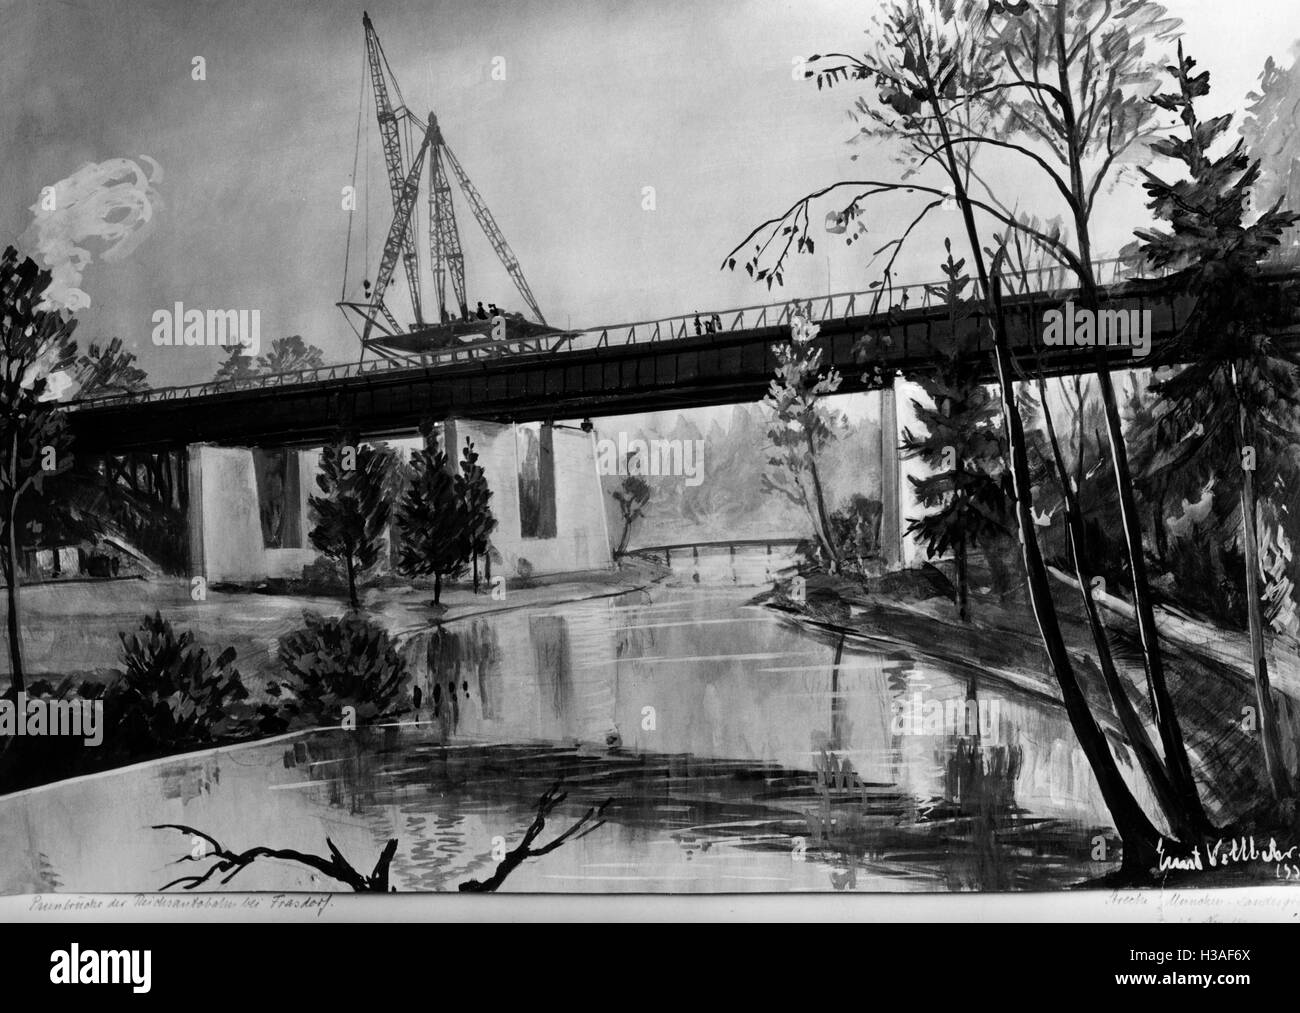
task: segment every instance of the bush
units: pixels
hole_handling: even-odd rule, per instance
[[[342,719],[345,705],[354,708],[358,724],[399,713],[389,708],[402,691],[408,671],[385,629],[356,613],[328,619],[309,611],[304,613],[305,626],[282,640],[278,656],[287,674],[284,682],[267,690],[275,694],[287,694],[281,705],[285,714],[319,724],[338,724]]]
[[[848,504],[831,514],[829,519],[832,537],[845,560],[861,560],[877,556],[880,550],[880,529],[882,514],[882,502],[854,493]]]
[[[157,614],[145,616],[135,634],[119,633],[123,648],[123,667],[118,680],[108,687],[105,697],[109,733],[114,736],[113,746],[135,755],[209,743],[241,734],[256,720],[259,709],[245,702],[249,694],[233,664],[237,652],[229,647],[214,659],[195,642],[191,630],[177,635],[169,622]]]

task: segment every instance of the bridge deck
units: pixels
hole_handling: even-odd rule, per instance
[[[791,301],[699,316],[701,324],[717,315],[724,326],[712,332],[694,334],[695,315],[593,330],[453,350],[410,365],[379,362],[330,367],[227,385],[207,384],[99,398],[69,405],[78,450],[94,453],[204,442],[243,445],[322,444],[345,430],[376,438],[416,432],[420,420],[462,417],[521,422],[628,414],[646,411],[756,401],[764,396],[777,364],[771,346],[787,337],[795,306],[805,313],[810,304]],[[828,296],[810,302],[826,364],[840,369],[843,394],[872,389],[896,375],[932,368],[937,356],[957,353],[979,365],[986,380],[993,381],[992,338],[981,303],[966,304],[960,321],[951,321],[949,307],[928,296],[908,299],[912,286],[886,310],[867,312],[882,300],[879,290]],[[1006,299],[1012,348],[1023,375],[1089,372],[1098,367],[1098,349],[1043,346],[1041,314],[1075,296],[1073,291],[1023,293]],[[1158,278],[1112,284],[1103,292],[1109,308],[1151,311],[1154,354],[1139,360],[1129,348],[1115,347],[1101,353],[1108,369],[1130,369],[1164,363],[1161,347],[1187,317],[1192,303]],[[873,352],[866,363],[853,352],[863,334],[874,335]],[[1289,270],[1277,277],[1295,282]]]

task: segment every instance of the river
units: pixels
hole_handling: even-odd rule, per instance
[[[191,838],[152,825],[179,822],[213,835],[232,851],[263,845],[326,855],[328,836],[355,867],[368,872],[388,838],[399,839],[390,879],[396,890],[453,890],[465,879],[485,877],[530,824],[538,798],[555,782],[567,793],[533,846],[543,845],[590,809],[605,802],[604,825],[513,871],[503,890],[585,892],[1043,889],[1073,884],[1111,872],[1116,842],[1100,798],[1061,709],[989,679],[980,684],[920,658],[808,632],[748,601],[784,563],[761,549],[675,559],[671,577],[647,589],[606,598],[467,618],[409,635],[403,646],[424,692],[419,721],[361,731],[327,730],[145,764],[0,799],[0,892],[151,891],[191,871]],[[225,890],[344,889],[294,862],[266,860],[249,865]]]

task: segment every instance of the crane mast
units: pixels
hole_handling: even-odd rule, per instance
[[[384,295],[393,273],[403,237],[409,234],[411,218],[418,195],[418,187],[425,157],[429,149],[434,131],[432,127],[426,133],[424,139],[408,173],[402,182],[401,192],[397,200],[395,213],[381,260],[378,274],[372,292],[372,299],[379,306],[390,324],[396,328],[397,324],[384,303]],[[373,320],[368,320],[363,333],[363,342],[369,339]]]
[[[441,321],[446,324],[450,319],[445,303],[445,275],[450,274],[460,319],[469,319],[466,291],[463,253],[454,215],[452,192],[443,163],[441,130],[437,128],[436,117],[430,112],[430,125],[436,132],[436,139],[430,161],[432,182],[429,191],[429,232],[436,291]]]
[[[393,359],[395,350],[443,346],[465,340],[484,340],[485,322],[472,319],[468,306],[464,254],[455,215],[453,182],[459,186],[473,214],[537,324],[521,319],[511,326],[532,334],[550,330],[517,260],[486,203],[448,146],[433,111],[425,124],[407,107],[368,13],[362,13],[367,62],[394,213],[380,259],[376,281],[366,294],[366,302],[340,301],[340,309],[358,314],[365,323],[358,333],[364,350],[371,348]],[[428,212],[428,252],[438,310],[438,324],[427,325],[422,315],[420,265],[415,242],[415,206],[426,159],[429,167]],[[415,322],[409,330],[402,327],[384,300],[400,259],[404,266]],[[422,141],[408,164],[404,162],[402,137],[405,126],[409,150],[411,125],[422,131]]]
[[[392,107],[383,66],[386,61],[376,32],[367,12],[363,12],[363,23],[371,81],[374,93],[377,119],[395,215],[403,195],[404,177],[398,116]],[[402,257],[417,325],[422,323],[418,261],[416,257],[412,225],[408,215],[406,227],[399,238]],[[391,318],[385,309],[385,316]]]

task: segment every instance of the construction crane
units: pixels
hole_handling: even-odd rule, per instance
[[[520,314],[509,314],[511,337],[551,332],[515,256],[486,203],[447,144],[433,111],[424,122],[408,109],[368,13],[363,13],[367,66],[394,213],[380,259],[379,271],[373,285],[366,280],[364,301],[346,299],[347,265],[345,261],[344,297],[338,304],[351,323],[353,314],[361,320],[362,356],[368,349],[389,358],[465,342],[490,339],[494,322],[472,318],[467,302],[464,254],[456,220],[451,180],[457,184],[475,218],[536,322]],[[425,322],[421,299],[421,266],[416,244],[415,209],[425,162],[429,165],[428,200],[428,257],[439,316],[436,323]],[[398,260],[403,264],[413,318],[410,328],[403,328],[387,301]],[[412,127],[421,139],[418,149],[413,150]],[[452,302],[448,304],[447,281]]]

